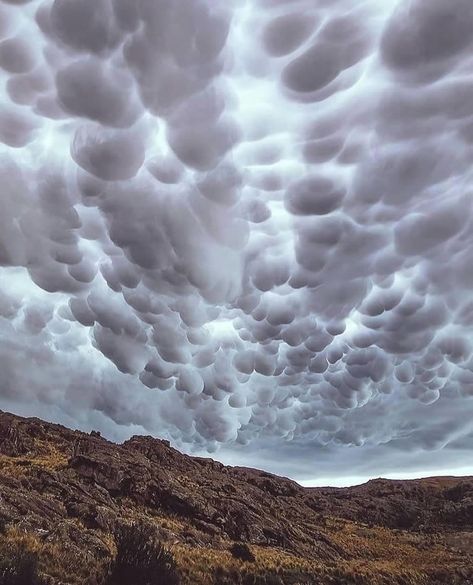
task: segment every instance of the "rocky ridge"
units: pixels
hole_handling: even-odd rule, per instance
[[[44,554],[42,569],[51,584],[100,583],[108,562],[114,555],[113,535],[120,524],[141,521],[153,524],[160,539],[172,549],[182,573],[182,582],[194,585],[241,583],[310,584],[358,584],[397,583],[402,584],[473,583],[473,478],[435,478],[411,481],[375,480],[353,488],[303,488],[296,482],[254,469],[225,466],[214,460],[185,456],[160,439],[136,436],[120,445],[109,442],[97,433],[86,434],[36,419],[26,419],[0,412],[0,527],[3,540],[28,536],[32,547]],[[246,543],[254,555],[255,562],[246,562],[233,558],[229,550],[234,542]],[[55,554],[60,561],[52,563]]]

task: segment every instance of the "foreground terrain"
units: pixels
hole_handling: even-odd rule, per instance
[[[38,558],[42,582],[52,585],[103,584],[117,551],[116,535],[121,526],[136,523],[149,525],[174,558],[182,585],[278,585],[473,584],[473,478],[435,478],[411,481],[375,480],[353,488],[303,488],[295,482],[253,469],[228,467],[212,460],[184,456],[166,442],[147,437],[134,437],[121,445],[110,443],[95,432],[89,435],[35,419],[25,419],[0,411],[0,557],[14,544],[32,551]],[[230,551],[236,542],[244,544],[249,560],[243,560]]]

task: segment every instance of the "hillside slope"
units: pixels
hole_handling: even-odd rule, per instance
[[[252,469],[228,467],[209,459],[185,457],[166,442],[147,437],[135,437],[118,446],[93,433],[89,435],[35,419],[25,419],[0,411],[0,546],[18,538],[39,553],[41,570],[50,585],[100,583],[115,552],[114,535],[121,524],[140,521],[154,525],[161,541],[174,553],[183,584],[195,585],[310,584],[462,584],[473,583],[473,478],[436,478],[412,481],[375,480],[354,488],[304,488],[290,480]],[[228,551],[234,541],[247,543],[256,560],[240,561]]]

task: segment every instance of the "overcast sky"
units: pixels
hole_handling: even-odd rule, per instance
[[[98,429],[115,441],[140,432],[166,438],[188,453],[208,454],[229,463],[260,467],[307,482],[344,484],[382,475],[410,477],[432,473],[468,473],[473,444],[473,229],[472,218],[473,102],[473,1],[461,0],[0,0],[0,409],[37,416],[85,430]]]

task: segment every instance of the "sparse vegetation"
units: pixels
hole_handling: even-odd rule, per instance
[[[98,556],[90,551],[72,545],[66,537],[63,542],[41,538],[36,531],[27,531],[14,526],[8,525],[0,538],[0,585],[54,585],[58,583],[65,585],[102,585],[107,577],[111,554]]]
[[[41,581],[38,573],[38,558],[37,553],[28,549],[24,544],[13,541],[8,541],[0,548],[0,585],[41,585]]]
[[[236,542],[231,546],[230,551],[233,557],[240,560],[250,562],[255,562],[255,557],[248,545],[245,543],[240,542]]]
[[[175,562],[172,553],[157,541],[155,531],[151,525],[142,523],[121,526],[118,531],[116,541],[117,553],[113,565],[110,585],[178,585],[179,581]]]
[[[304,490],[286,479],[269,477],[255,470],[226,468],[209,460],[187,458],[163,443],[149,438],[136,438],[122,446],[39,421],[26,421],[0,412],[0,585],[177,585],[372,585],[464,585],[473,581],[473,481],[444,478],[414,482],[378,481],[363,487],[344,490]],[[406,509],[413,521],[405,528]],[[79,441],[81,457],[72,456]]]

